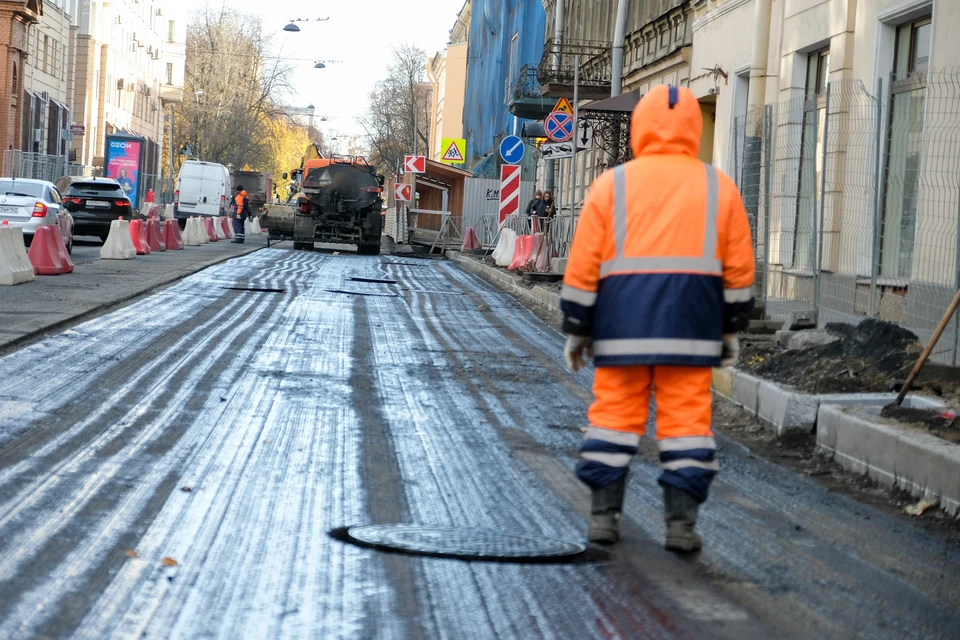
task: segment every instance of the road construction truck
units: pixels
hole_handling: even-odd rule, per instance
[[[384,180],[362,157],[335,155],[329,158],[317,157],[305,161],[299,176],[299,190],[291,218],[270,215],[269,229],[272,237],[292,237],[295,249],[310,249],[318,242],[357,245],[359,254],[379,255],[382,229],[382,187]]]
[[[273,174],[266,172],[249,170],[245,166],[244,170],[235,170],[230,172],[233,188],[230,193],[235,194],[237,185],[243,186],[248,193],[248,198],[255,215],[262,212],[266,204],[272,201],[274,197],[274,189]]]

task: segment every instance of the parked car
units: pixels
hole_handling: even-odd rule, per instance
[[[174,202],[174,214],[183,227],[190,216],[226,216],[227,202],[231,197],[231,178],[228,169],[223,165],[215,163],[191,160],[182,163],[177,180]]]
[[[119,217],[130,218],[134,217],[131,200],[127,196],[117,180],[109,178],[91,178],[71,183],[63,196],[64,205],[74,219],[74,234],[81,236],[99,236],[104,242],[109,234],[111,222]]]
[[[20,226],[23,230],[25,244],[29,246],[38,227],[45,225],[58,225],[65,242],[68,252],[72,252],[74,220],[68,211],[64,209],[61,194],[53,183],[41,180],[2,178],[0,182],[0,221],[7,221],[9,225]]]

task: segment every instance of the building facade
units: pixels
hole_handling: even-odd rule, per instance
[[[0,111],[0,147],[5,153],[21,149],[22,141],[22,127],[25,104],[25,74],[29,56],[30,29],[41,21],[44,4],[39,0],[18,1],[2,0],[0,4],[0,39],[6,46],[0,48],[0,100],[9,107]],[[5,166],[3,171],[10,172],[10,168]],[[5,157],[5,164],[9,162]]]
[[[472,8],[472,0],[467,0],[458,15],[456,23],[450,33],[450,40],[445,50],[436,54],[427,63],[427,74],[432,90],[430,139],[428,156],[434,160],[439,160],[444,151],[441,147],[443,138],[463,138],[463,126],[464,99],[466,90],[469,37]]]
[[[186,30],[186,15],[183,3],[172,0],[125,0],[118,2],[101,2],[94,0],[81,0],[79,6],[76,64],[76,95],[74,120],[85,127],[85,136],[74,139],[72,150],[74,162],[83,165],[103,166],[105,136],[125,131],[145,138],[144,174],[155,182],[163,171],[162,150],[166,123],[171,119],[164,108],[183,101]]]

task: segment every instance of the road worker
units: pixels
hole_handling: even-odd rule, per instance
[[[235,239],[231,242],[242,244],[245,240],[245,221],[251,216],[252,212],[247,193],[242,185],[237,185],[237,193],[231,205],[231,216],[234,229]]]
[[[754,302],[754,264],[750,227],[740,195],[732,179],[697,159],[703,126],[699,102],[687,88],[660,86],[647,93],[632,115],[632,146],[635,159],[604,173],[591,185],[578,225],[565,274],[561,305],[566,335],[565,359],[573,372],[583,368],[586,356],[595,357],[594,403],[588,412],[589,424],[576,475],[592,489],[591,521],[587,537],[594,542],[612,544],[619,540],[619,526],[629,466],[647,426],[651,392],[656,404],[656,435],[662,472],[658,479],[664,494],[667,549],[683,553],[699,550],[703,544],[695,529],[696,518],[718,468],[715,442],[711,428],[711,384],[713,367],[734,365],[739,355],[738,331],[746,327]]]

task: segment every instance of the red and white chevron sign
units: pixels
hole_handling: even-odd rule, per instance
[[[426,156],[418,156],[408,155],[405,156],[404,167],[405,172],[410,173],[416,173],[421,174],[426,172]]]
[[[501,180],[499,206],[499,219],[501,223],[505,220],[506,216],[519,214],[519,201],[521,181],[521,167],[518,165],[507,165],[505,164],[501,166]]]

